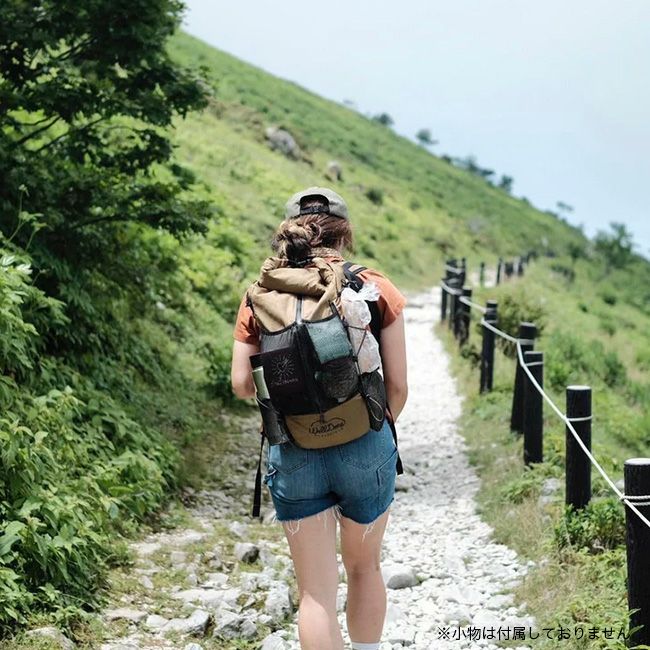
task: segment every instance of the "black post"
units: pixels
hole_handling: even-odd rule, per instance
[[[517,354],[516,368],[511,415],[511,430],[521,433],[523,432],[523,379],[524,371],[521,366]],[[521,345],[522,353],[533,350],[534,346],[534,340],[537,332],[537,328],[533,323],[527,322],[521,322],[519,329],[519,340]]]
[[[501,257],[498,260],[496,276],[495,284],[498,285],[500,284],[502,271],[503,261]]]
[[[628,605],[630,610],[639,608],[630,618],[630,627],[643,626],[641,630],[632,635],[629,640],[629,647],[643,644],[650,645],[650,528],[625,503],[626,519],[627,578]],[[650,458],[635,458],[626,460],[624,467],[624,491],[629,497],[650,495]],[[646,518],[650,520],[650,500],[633,499],[629,500]]]
[[[450,289],[455,289],[457,285],[457,275],[454,270],[458,267],[455,258],[448,261],[449,266],[447,283]],[[451,292],[448,296],[448,307],[449,305],[448,324],[449,328],[453,328],[454,324],[456,304],[456,296]]]
[[[464,256],[461,260],[461,267],[460,265],[461,270],[459,286],[462,288],[465,285],[467,268],[467,262],[465,257]]]
[[[577,510],[586,506],[591,498],[591,462],[567,426],[565,430],[566,440],[566,467],[565,478],[566,484],[565,501],[567,505],[571,505]],[[590,386],[573,385],[566,388],[566,414],[576,432],[589,451],[591,451],[592,393]]]
[[[459,319],[459,332],[458,336],[460,345],[465,344],[469,338],[471,321],[471,307],[463,302],[460,302]],[[472,289],[465,286],[462,290],[462,296],[470,300],[472,297]]]
[[[483,287],[485,283],[485,262],[481,261],[480,263],[479,272],[479,283],[480,287]]]
[[[448,283],[448,277],[443,277],[441,280],[441,307],[440,320],[443,321],[446,319],[447,311],[447,307],[448,295],[444,285]]]
[[[441,321],[445,320],[447,316],[448,295],[441,283]],[[449,266],[451,266],[451,260],[446,260],[445,265],[445,269],[444,276],[441,282],[448,284],[450,276]]]
[[[496,334],[483,325],[482,330],[482,344],[480,374],[480,393],[493,390],[495,335]],[[484,316],[485,321],[496,327],[498,322],[497,311],[497,302],[489,299],[486,304],[487,310]]]
[[[527,373],[524,370],[524,381],[523,450],[524,464],[529,465],[533,463],[539,463],[543,461],[543,397],[534,385]],[[541,388],[543,388],[543,371],[544,367],[543,352],[537,351],[526,351],[524,355],[524,362]]]

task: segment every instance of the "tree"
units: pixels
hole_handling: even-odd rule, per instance
[[[416,134],[416,138],[422,146],[435,146],[439,141],[432,139],[432,135],[430,129],[426,128],[421,128]]]
[[[633,237],[626,227],[624,223],[610,222],[611,233],[606,233],[600,230],[597,234],[594,241],[595,245],[595,250],[602,255],[608,269],[616,269],[625,267],[632,260],[633,254]]]
[[[206,202],[184,198],[194,179],[191,173],[173,161],[169,130],[173,117],[206,105],[206,88],[195,74],[172,63],[165,42],[179,24],[183,4],[177,0],[90,0],[80,3],[69,0],[8,0],[0,6],[0,232],[16,245],[30,248],[38,288],[64,301],[75,327],[60,332],[52,346],[109,350],[119,335],[118,323],[101,328],[112,298],[123,297],[127,286],[137,306],[147,305],[156,280],[155,265],[175,263],[142,239],[141,233],[166,231],[178,237],[205,229],[210,210]]]
[[[511,176],[503,174],[502,173],[498,186],[501,190],[502,189],[508,193],[511,193],[514,180]]]
[[[374,116],[372,119],[377,122],[383,125],[388,127],[393,126],[394,122],[391,116],[384,112]]]

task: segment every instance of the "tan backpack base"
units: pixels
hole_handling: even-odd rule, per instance
[[[284,417],[287,429],[298,446],[311,449],[328,447],[349,442],[362,436],[370,430],[370,423],[364,398],[360,393],[347,401],[325,412],[322,417],[318,414],[298,415],[285,415]]]

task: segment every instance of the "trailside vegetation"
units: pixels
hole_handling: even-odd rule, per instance
[[[200,295],[192,296],[190,279],[180,268],[182,244],[209,232],[213,238],[229,237],[231,251],[239,247],[237,234],[218,224],[209,201],[194,186],[195,176],[173,157],[171,120],[204,106],[208,94],[197,73],[171,60],[165,44],[179,24],[182,4],[174,0],[90,0],[84,3],[10,0],[0,4],[0,636],[51,612],[55,621],[67,626],[97,605],[97,591],[110,564],[120,560],[118,538],[155,513],[179,481],[180,450],[161,430],[166,413],[157,392],[182,391],[191,379],[178,369],[176,349],[194,328],[190,315],[204,308]],[[208,270],[225,287],[228,281],[218,268],[230,268],[234,254],[229,251]],[[220,357],[196,344],[192,358],[213,369]],[[224,378],[219,375],[216,391],[202,371],[207,396],[224,395]],[[203,319],[206,325],[220,322],[217,310]],[[184,414],[178,414],[175,429],[182,431]]]

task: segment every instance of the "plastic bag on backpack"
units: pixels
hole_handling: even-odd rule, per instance
[[[372,282],[368,282],[357,292],[347,286],[341,293],[341,303],[343,315],[349,326],[348,333],[354,352],[357,356],[360,370],[363,373],[371,372],[379,368],[381,360],[378,343],[369,328],[371,317],[370,311],[366,301],[377,301],[380,295],[378,287]]]

